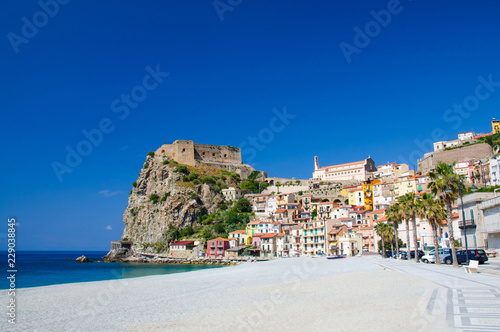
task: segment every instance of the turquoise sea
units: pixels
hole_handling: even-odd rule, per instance
[[[220,266],[214,266],[175,264],[129,263],[100,263],[95,261],[102,261],[102,257],[107,254],[107,251],[17,251],[16,256],[15,269],[17,270],[16,275],[16,288],[24,288],[69,283],[106,280],[128,278],[186,272],[210,268],[220,268]],[[6,277],[8,276],[7,253],[4,251],[0,265],[4,276],[2,279],[1,289],[5,289],[9,288],[9,281]],[[81,263],[75,262],[75,258],[84,255],[93,261],[92,263]]]

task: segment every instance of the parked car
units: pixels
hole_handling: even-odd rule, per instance
[[[480,264],[482,264],[487,261],[488,261],[488,258],[485,251],[481,249],[470,249],[466,252],[465,250],[461,250],[457,251],[457,260],[458,264],[462,264],[467,263],[467,255],[469,260],[475,260],[479,261]],[[453,258],[450,251],[450,254],[443,259],[444,263],[451,265],[453,262]]]
[[[403,259],[407,260],[408,259],[408,255],[407,251],[400,251],[400,258]],[[424,256],[424,252],[422,250],[418,250],[418,258],[420,259]],[[415,257],[415,251],[413,250],[411,251],[410,252],[410,259],[414,259]]]
[[[435,263],[436,259],[436,253],[435,249],[432,250],[428,253],[430,254],[425,255],[422,257],[422,261],[425,263]],[[439,252],[440,261],[443,262],[444,257],[445,257],[451,254],[451,249],[449,248],[439,248],[438,254]]]
[[[468,252],[467,250],[469,260],[478,260],[480,264],[484,264],[488,259],[487,255],[485,251],[486,250],[478,249],[468,249]],[[463,254],[465,255],[465,250],[463,250]]]
[[[392,256],[392,251],[388,250],[387,249],[385,253],[386,257],[387,258],[391,258]]]

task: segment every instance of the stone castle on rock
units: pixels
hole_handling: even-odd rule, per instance
[[[249,165],[243,164],[241,156],[241,149],[230,146],[220,146],[195,143],[190,140],[177,140],[170,144],[163,144],[155,153],[156,156],[160,156],[165,155],[169,158],[174,160],[179,163],[191,166],[208,166],[225,170],[239,174],[243,178],[247,178],[255,169]]]

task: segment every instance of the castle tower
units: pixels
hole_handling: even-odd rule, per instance
[[[318,157],[316,156],[314,157],[315,165],[315,171],[319,169]]]

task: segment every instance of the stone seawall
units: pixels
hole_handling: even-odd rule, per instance
[[[121,262],[125,263],[129,262],[140,263],[159,263],[182,264],[211,265],[236,265],[243,262],[248,262],[265,261],[270,260],[257,257],[236,257],[214,258],[205,257],[193,258],[182,258],[164,254],[155,254],[136,252],[132,252],[130,251],[124,255],[113,255],[112,250],[108,255],[104,256],[104,262]]]

